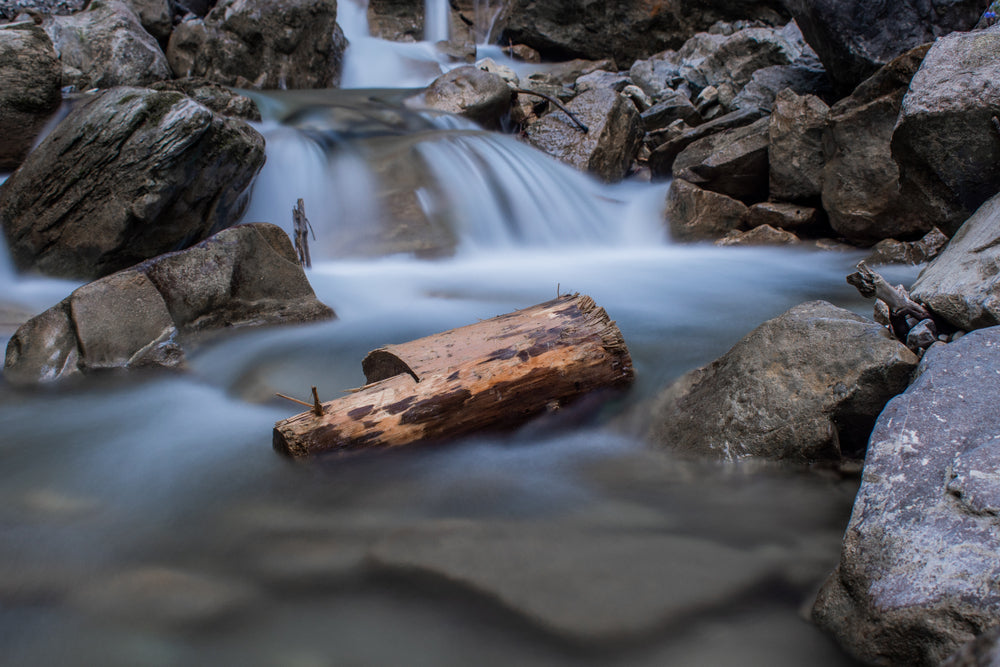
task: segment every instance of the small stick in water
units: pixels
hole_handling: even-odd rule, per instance
[[[297,205],[293,210],[293,220],[294,242],[295,248],[298,255],[300,265],[311,269],[311,261],[308,244],[308,238],[310,231],[315,241],[315,233],[305,215],[303,199],[299,198],[297,201]]]

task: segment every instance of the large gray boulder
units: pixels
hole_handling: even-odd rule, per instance
[[[902,194],[899,168],[892,155],[890,144],[904,95],[930,45],[925,45],[912,50],[890,62],[863,83],[848,97],[834,104],[829,113],[829,126],[824,138],[827,155],[822,178],[823,185],[822,200],[832,228],[853,242],[870,243],[886,238],[917,238],[931,229],[937,216],[930,213],[920,200]]]
[[[970,219],[964,223],[940,255],[924,269],[912,287],[912,296],[924,303],[936,314],[941,316],[960,329],[971,330],[1000,324],[1000,276],[997,269],[1000,264],[1000,195],[996,195],[980,207]]]
[[[72,111],[38,147],[0,189],[0,220],[16,267],[61,277],[98,278],[156,255],[186,247],[236,222],[241,212],[241,198],[264,162],[264,139],[245,122],[220,116],[180,93],[133,88],[117,88],[101,93]]]
[[[503,78],[474,66],[463,66],[451,70],[436,79],[424,93],[423,100],[427,107],[460,115],[473,121],[488,129],[500,129],[503,120],[510,110],[513,93],[511,88]]]
[[[44,383],[104,370],[155,367],[175,368],[184,364],[183,337],[195,333],[226,328],[315,321],[334,317],[334,312],[317,300],[286,234],[274,225],[257,223],[232,227],[184,251],[167,254],[80,287],[60,303],[28,321],[17,330],[7,346],[4,374],[8,381],[19,384]]]
[[[129,6],[118,0],[94,0],[85,11],[66,16],[53,16],[46,20],[44,26],[54,45],[63,66],[63,85],[74,85],[79,90],[120,86],[140,86],[173,77],[165,56],[156,40],[143,28],[139,19]]]
[[[786,0],[785,4],[804,34],[806,40],[817,53],[836,84],[840,93],[846,95],[877,70],[908,50],[957,30],[970,30],[976,23],[986,4],[978,0],[899,0],[889,3],[866,0]]]
[[[769,118],[762,118],[752,124],[709,136],[692,143],[677,156],[673,165],[673,175],[710,190],[750,203],[765,200],[768,195],[768,172]]]
[[[927,351],[912,385],[885,407],[870,438],[861,486],[845,536],[839,565],[822,588],[813,610],[814,620],[837,636],[842,645],[869,664],[936,665],[977,634],[996,624],[1000,614],[1000,558],[1000,473],[1000,440],[997,436],[996,404],[1000,401],[1000,328],[975,331],[948,345],[937,344]]]
[[[905,388],[918,359],[879,324],[823,301],[804,303],[759,326],[717,360],[680,378],[657,398],[649,437],[654,443],[686,455],[719,460],[737,460],[751,457],[804,462],[831,460],[862,453],[870,430],[885,403]]]
[[[819,98],[813,95],[799,95],[787,88],[776,96],[769,124],[769,194],[775,199],[794,202],[811,202],[820,198],[822,191],[822,177],[825,160],[823,137],[829,113],[829,107]]]
[[[512,0],[505,15],[499,22],[503,27],[499,43],[521,43],[533,47],[550,60],[561,60],[572,58],[613,58],[622,66],[628,67],[633,61],[670,48],[677,48],[694,33],[704,30],[721,20],[762,19],[772,23],[783,22],[784,10],[781,3],[764,0],[730,0],[708,3],[686,0],[670,3],[651,3],[647,0],[623,0],[615,3],[595,0]]]
[[[638,152],[642,137],[641,121],[638,110],[630,99],[609,89],[595,89],[577,96],[566,107],[590,129],[585,135],[561,110],[551,113],[526,128],[527,139],[534,146],[581,170],[590,172],[607,182],[619,181],[626,175]]]
[[[244,88],[275,89],[334,88],[339,85],[347,41],[337,21],[336,0],[222,0],[204,19],[196,18],[185,21],[175,27],[167,47],[167,57],[176,75],[205,77],[217,83]]]
[[[29,152],[37,136],[51,116],[61,105],[61,67],[51,42],[46,33],[31,22],[22,22],[0,26],[0,171],[10,171],[17,167]]]
[[[900,168],[908,192],[913,190],[938,204],[927,211],[942,217],[932,221],[950,234],[985,201],[1000,191],[1000,129],[993,123],[1000,107],[1000,24],[985,31],[951,34],[937,40],[926,55],[902,101],[898,122],[892,137],[892,153]]]

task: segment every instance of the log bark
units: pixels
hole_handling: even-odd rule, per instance
[[[384,346],[370,353],[362,363],[369,384],[342,398],[323,403],[321,417],[308,411],[274,424],[274,448],[295,458],[333,451],[385,447],[448,439],[487,429],[516,426],[556,403],[563,404],[596,389],[626,387],[634,379],[630,355],[618,327],[589,296],[571,295],[464,327],[401,344]]]

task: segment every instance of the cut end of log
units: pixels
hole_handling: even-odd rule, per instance
[[[614,321],[589,296],[567,295],[532,307],[406,343],[385,346],[370,353],[362,364],[370,384],[347,396],[324,404],[321,415],[305,412],[275,424],[273,447],[283,454],[299,457],[339,450],[397,446],[416,442],[448,439],[487,429],[515,426],[542,412],[554,403],[563,404],[597,389],[627,387],[635,376],[625,340]]]

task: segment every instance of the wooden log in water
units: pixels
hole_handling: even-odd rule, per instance
[[[394,446],[453,438],[486,429],[515,426],[555,405],[561,405],[596,389],[625,387],[631,383],[634,374],[628,349],[617,326],[589,296],[572,295],[407,343],[382,347],[370,353],[362,364],[369,384],[350,394],[322,404],[322,415],[309,411],[275,423],[274,448],[297,458],[332,451]]]

